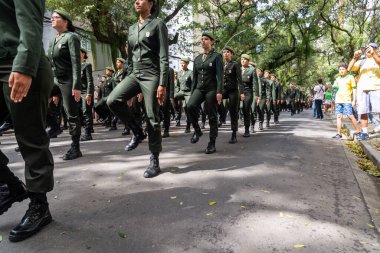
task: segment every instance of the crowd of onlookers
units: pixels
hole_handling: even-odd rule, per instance
[[[374,116],[380,112],[380,51],[377,43],[369,43],[368,45],[355,52],[352,60],[348,63],[341,62],[338,66],[339,75],[334,82],[330,91],[323,83],[322,79],[319,79],[317,84],[314,88],[313,105],[314,113],[314,117],[318,119],[323,119],[323,112],[327,114],[329,109],[336,114],[337,120],[337,134],[332,138],[342,138],[342,119],[344,115],[352,122],[355,130],[354,135],[356,135],[358,140],[365,140],[369,138],[368,129],[368,119],[375,125],[374,132],[380,132],[380,120]],[[324,110],[321,109],[324,105]]]

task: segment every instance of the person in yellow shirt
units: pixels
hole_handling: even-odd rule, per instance
[[[342,121],[343,115],[347,115],[347,116],[351,121],[357,133],[359,133],[360,129],[356,120],[353,114],[353,108],[356,104],[356,82],[354,77],[350,74],[348,74],[347,65],[346,63],[340,63],[338,67],[339,73],[340,76],[336,79],[333,85],[333,88],[339,88],[336,94],[335,103],[335,112],[337,119],[337,134],[332,138],[337,138],[339,139],[343,137],[341,132],[342,126]]]
[[[357,98],[358,106],[358,112],[361,116],[362,132],[358,137],[358,140],[364,140],[369,138],[368,133],[368,113],[380,113],[380,63],[379,58],[375,51],[379,46],[375,43],[370,43],[365,49],[365,58],[358,60],[363,52],[360,50],[356,51],[353,58],[350,63],[348,69],[350,71],[358,71],[359,73]]]

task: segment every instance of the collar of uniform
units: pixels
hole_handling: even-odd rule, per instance
[[[55,38],[55,43],[56,43],[61,39],[64,37],[65,37],[66,33],[70,32],[67,30],[63,32],[59,35],[59,36]]]
[[[148,23],[150,23],[153,19],[152,15],[151,14],[150,16],[146,18],[142,24],[140,24],[139,20],[138,23],[138,28],[140,32]]]

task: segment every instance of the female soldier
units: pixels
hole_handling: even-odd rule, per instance
[[[241,100],[243,103],[243,109],[244,121],[245,131],[243,137],[249,137],[250,133],[249,131],[252,115],[255,109],[256,102],[256,98],[255,94],[258,86],[258,81],[256,71],[254,67],[249,66],[249,62],[250,58],[248,54],[242,54],[241,59],[241,63],[242,67],[241,69],[242,81],[242,85],[240,88],[241,91],[243,91],[240,96]],[[252,121],[252,125],[254,126],[254,121]]]
[[[150,158],[150,164],[144,173],[144,177],[148,178],[156,176],[160,173],[159,160],[159,154],[162,149],[162,141],[159,111],[159,104],[162,105],[165,93],[168,68],[168,33],[166,24],[160,19],[151,15],[159,8],[156,0],[136,0],[134,6],[137,13],[139,13],[139,18],[138,22],[129,28],[128,39],[128,68],[130,73],[112,92],[108,98],[107,103],[111,111],[125,123],[132,131],[134,135],[129,144],[124,148],[128,151],[135,149],[146,137],[140,124],[138,124],[129,107],[125,105],[125,102],[142,92],[147,116],[147,124],[149,139],[149,148],[152,154]]]
[[[71,160],[82,156],[79,145],[79,141],[81,132],[81,128],[79,116],[79,110],[78,103],[81,98],[81,82],[80,45],[80,41],[78,37],[74,32],[75,29],[70,16],[66,11],[60,10],[55,10],[52,15],[52,26],[57,32],[56,38],[51,43],[48,50],[48,56],[51,62],[54,75],[54,82],[60,89],[62,96],[64,109],[68,117],[70,135],[72,136],[72,142],[71,147],[63,157],[63,160]]]
[[[198,123],[199,107],[204,100],[205,102],[205,109],[209,117],[210,131],[210,141],[205,151],[206,154],[210,154],[215,152],[215,142],[218,134],[217,113],[217,104],[222,103],[223,81],[223,62],[222,55],[216,52],[212,47],[215,40],[209,33],[203,33],[202,36],[201,43],[204,53],[197,56],[194,61],[192,94],[187,105],[189,116],[195,131],[191,139],[191,143],[196,143],[203,134]]]
[[[82,106],[82,111],[84,119],[85,127],[85,135],[81,137],[80,141],[85,141],[92,140],[92,136],[91,134],[93,131],[93,122],[92,109],[94,101],[94,86],[92,72],[92,65],[86,61],[87,57],[87,51],[81,47],[80,51],[81,67],[82,74],[81,76],[82,90],[81,94]]]

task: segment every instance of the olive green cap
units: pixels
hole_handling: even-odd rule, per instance
[[[243,54],[242,53],[241,58],[247,59],[249,61],[250,60],[250,56],[247,54]]]
[[[229,51],[233,54],[235,54],[232,48],[230,47],[225,47],[224,46],[223,51],[225,50]]]
[[[54,12],[58,13],[58,14],[67,20],[71,23],[72,23],[72,18],[70,14],[66,11],[62,9],[56,9],[58,10],[54,10]]]
[[[123,58],[117,58],[116,60],[121,62],[124,63],[125,63],[125,59]]]
[[[184,56],[180,58],[180,60],[188,63],[190,62],[190,58],[186,56]]]
[[[210,33],[204,32],[202,33],[202,37],[205,36],[209,38],[211,39],[209,40],[215,41],[214,35],[213,37]]]
[[[109,66],[104,69],[109,70],[111,70],[109,71],[115,72],[114,68],[113,67],[109,67]]]

